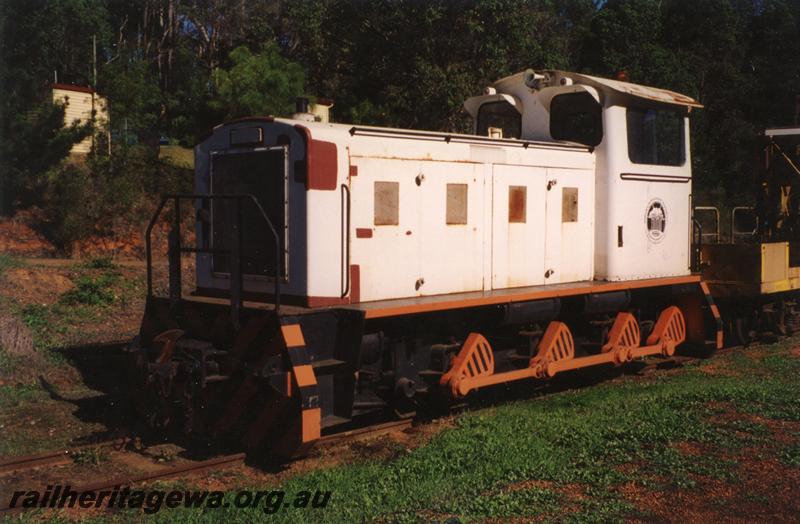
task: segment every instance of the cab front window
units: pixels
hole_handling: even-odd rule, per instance
[[[550,134],[554,139],[574,142],[594,147],[602,142],[603,132],[602,107],[589,92],[578,92],[556,95],[552,100],[550,110]]]
[[[489,129],[493,128],[502,130],[502,138],[520,138],[521,134],[521,114],[512,105],[505,101],[487,102],[480,106],[477,118],[477,134],[483,136],[490,136]]]

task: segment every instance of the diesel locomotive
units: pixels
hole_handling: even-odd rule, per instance
[[[529,70],[498,80],[463,105],[475,121],[472,135],[329,123],[300,110],[294,118],[252,117],[221,124],[195,150],[195,192],[165,196],[147,231],[148,295],[139,336],[130,348],[135,402],[148,423],[203,438],[230,439],[253,451],[280,454],[300,453],[322,436],[378,415],[409,417],[420,408],[470,396],[471,392],[513,382],[542,380],[580,368],[619,364],[651,355],[671,355],[680,347],[708,353],[723,346],[723,322],[697,262],[700,233],[693,220],[689,114],[702,106],[692,98],[666,90],[570,72]],[[151,231],[160,220],[168,220],[168,287],[159,294],[154,283]],[[185,284],[187,258],[194,266],[191,285]],[[182,216],[191,212],[191,234]]]

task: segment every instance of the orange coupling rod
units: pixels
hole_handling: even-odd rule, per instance
[[[453,397],[463,397],[476,388],[531,378],[551,378],[560,372],[604,364],[620,365],[635,358],[659,354],[666,356],[673,355],[676,347],[686,339],[685,320],[679,308],[672,305],[662,312],[644,346],[640,346],[641,338],[638,322],[632,314],[625,312],[618,313],[607,340],[598,354],[575,358],[574,340],[566,324],[559,321],[551,321],[538,346],[537,353],[530,361],[529,367],[495,374],[493,352],[487,339],[478,333],[471,333],[454,359],[451,368],[440,378],[440,384],[449,388]]]

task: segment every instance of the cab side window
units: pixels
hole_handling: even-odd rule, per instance
[[[626,113],[627,133],[629,158],[633,163],[640,164],[675,166],[685,165],[686,160],[685,135],[685,111],[677,110],[673,108],[662,108],[628,107]]]
[[[557,95],[552,98],[550,109],[550,134],[554,139],[579,143],[592,147],[597,146],[603,139],[602,107],[587,91]]]

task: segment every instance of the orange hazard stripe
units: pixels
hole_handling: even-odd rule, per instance
[[[287,325],[281,326],[282,335],[287,348],[302,346],[305,346],[305,343],[301,328],[299,324],[291,324]]]
[[[295,366],[293,370],[297,383],[298,387],[301,388],[308,386],[317,385],[317,381],[312,367],[311,365],[301,365],[299,366]]]
[[[302,442],[305,443],[314,441],[319,439],[321,435],[321,408],[314,408],[302,411]]]
[[[710,308],[714,317],[718,319],[719,317],[720,319],[720,315],[718,307],[714,304],[711,304]]]

